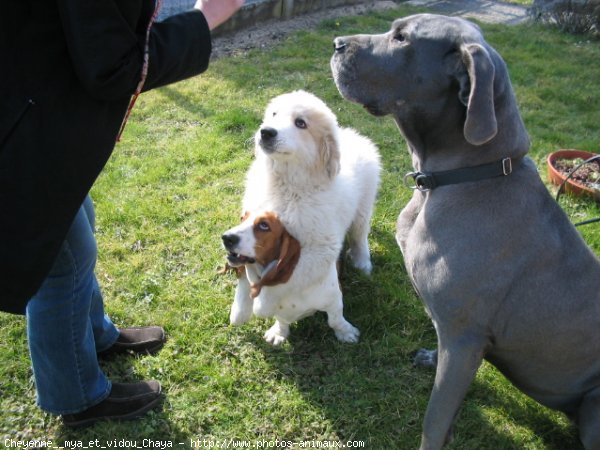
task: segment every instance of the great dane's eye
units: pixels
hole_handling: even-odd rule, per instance
[[[406,37],[405,35],[401,33],[397,33],[394,37],[394,40],[401,43],[406,41]]]
[[[257,224],[257,227],[260,232],[261,231],[266,232],[270,231],[270,227],[268,223],[264,221],[262,221]]]
[[[301,129],[305,129],[307,128],[307,124],[306,123],[303,119],[299,118],[295,119],[295,126]]]

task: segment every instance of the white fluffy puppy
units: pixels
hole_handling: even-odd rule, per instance
[[[241,277],[230,317],[231,323],[240,324],[248,320],[252,314],[262,317],[275,317],[276,323],[265,335],[266,340],[274,344],[281,344],[288,337],[290,324],[317,311],[325,311],[338,339],[344,342],[357,342],[360,332],[343,318],[343,302],[336,266],[346,235],[348,235],[349,255],[354,265],[368,275],[372,269],[368,240],[371,216],[380,179],[380,158],[375,144],[352,129],[339,127],[335,116],[322,100],[305,91],[295,91],[273,99],[267,107],[262,124],[255,136],[255,159],[248,172],[242,211],[243,215],[257,211],[273,211],[288,231],[300,243],[301,253],[292,273],[284,283],[262,287],[257,297],[252,299],[247,278]]]

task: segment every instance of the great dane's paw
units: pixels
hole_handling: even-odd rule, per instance
[[[437,350],[419,349],[415,354],[413,361],[413,365],[423,367],[436,369],[437,365]]]
[[[356,343],[359,341],[360,331],[355,327],[348,323],[341,328],[335,330],[335,334],[337,338],[340,342],[349,343]]]
[[[278,326],[274,325],[269,329],[265,332],[264,337],[265,340],[272,345],[278,346],[284,343],[287,339],[287,335],[283,334]]]

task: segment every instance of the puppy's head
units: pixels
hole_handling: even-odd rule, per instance
[[[314,95],[304,91],[296,91],[278,96],[271,101],[267,108],[261,125],[255,136],[256,152],[264,154],[273,160],[290,162],[300,169],[325,173],[330,178],[334,177],[339,171],[338,126],[336,117],[326,104]]]
[[[259,264],[264,270],[260,281],[252,286],[252,297],[257,297],[262,286],[271,286],[288,282],[300,257],[300,244],[285,228],[278,217],[274,212],[267,212],[261,211],[252,213],[247,212],[242,218],[242,223],[223,234],[222,238],[223,244],[228,253],[228,262],[231,267],[238,267],[249,264]]]

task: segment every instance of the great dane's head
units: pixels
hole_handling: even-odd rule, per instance
[[[528,139],[517,108],[505,64],[495,50],[486,43],[478,26],[464,19],[428,14],[419,14],[395,20],[389,32],[382,34],[339,37],[334,40],[335,49],[331,61],[332,72],[339,91],[347,99],[361,104],[373,115],[393,115],[403,133],[412,147],[423,147],[434,151],[440,147],[462,148],[487,144],[499,139],[503,147],[507,145],[521,154],[527,151]]]

